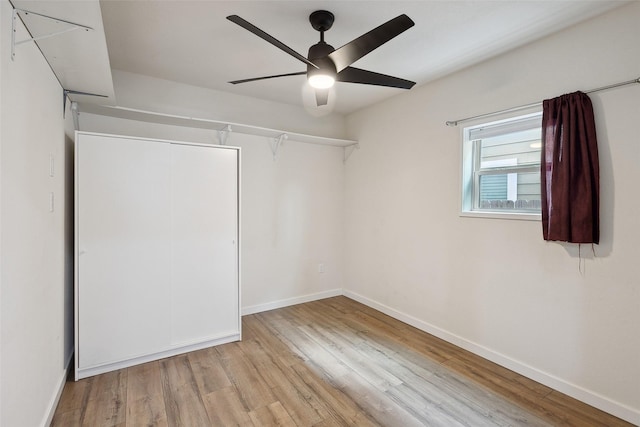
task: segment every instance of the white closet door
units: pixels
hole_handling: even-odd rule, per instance
[[[165,349],[168,343],[166,331],[170,329],[171,267],[171,246],[172,230],[166,225],[171,223],[171,145],[149,141],[94,135],[83,135],[77,142],[77,211],[78,255],[77,336],[81,345],[77,354],[79,367],[90,367],[122,360]]]
[[[172,145],[172,250],[171,345],[187,345],[194,342],[223,337],[239,333],[238,245],[238,154],[238,150],[186,145]]]

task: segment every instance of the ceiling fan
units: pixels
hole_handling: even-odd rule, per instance
[[[317,106],[327,105],[329,90],[333,85],[335,81],[383,86],[408,89],[414,86],[415,82],[349,66],[356,61],[413,26],[414,22],[405,14],[400,15],[355,39],[336,50],[324,41],[324,32],[330,29],[334,22],[334,16],[330,11],[320,10],[314,12],[308,17],[313,28],[320,32],[320,41],[309,48],[307,57],[303,56],[265,32],[237,15],[231,15],[226,18],[294,57],[307,65],[306,71],[237,80],[228,83],[237,84],[267,79],[306,74],[309,83],[315,90]]]

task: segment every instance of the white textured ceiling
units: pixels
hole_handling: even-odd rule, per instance
[[[318,42],[319,34],[309,24],[308,15],[315,10],[325,9],[335,13],[335,24],[324,36],[327,42],[337,48],[403,12],[414,20],[416,25],[356,62],[354,66],[415,81],[420,85],[502,53],[624,4],[626,1],[596,0],[560,0],[380,1],[345,0],[341,1],[298,0],[294,1],[130,0],[13,0],[14,6],[41,12],[96,28],[90,35],[74,32],[38,42],[65,88],[94,92],[106,92],[112,98],[111,68],[227,92],[296,105],[313,105],[314,101],[303,75],[232,85],[227,81],[260,76],[305,71],[306,65],[225,18],[236,13],[306,57],[308,47]],[[338,113],[349,113],[402,92],[398,89],[338,82],[330,98],[329,107]],[[36,18],[27,22],[28,28],[51,25]]]
[[[415,81],[419,85],[569,26],[624,3],[606,1],[337,1],[123,1],[101,0],[102,11],[110,59],[112,68],[239,94],[292,104],[302,104],[305,76],[297,76],[233,85],[226,83],[231,80],[307,70],[306,65],[224,18],[236,13],[306,57],[309,46],[319,41],[319,33],[309,25],[308,15],[321,8],[333,12],[336,19],[333,27],[325,35],[326,41],[337,48],[399,14],[405,13],[416,22],[415,26],[355,63],[354,66]],[[351,112],[401,92],[397,89],[337,82],[334,92],[334,111],[341,113]]]

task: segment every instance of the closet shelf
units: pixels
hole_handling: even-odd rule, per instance
[[[101,115],[125,119],[177,126],[208,129],[224,132],[238,133],[280,139],[284,136],[287,140],[305,143],[341,147],[350,147],[359,145],[357,141],[351,140],[316,136],[286,131],[230,122],[208,119],[155,112],[123,107],[88,104],[79,104],[79,112]]]

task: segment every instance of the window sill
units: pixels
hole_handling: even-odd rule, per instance
[[[536,221],[541,221],[541,213],[510,212],[492,211],[464,211],[460,213],[461,217],[492,218],[493,219],[519,220]]]

